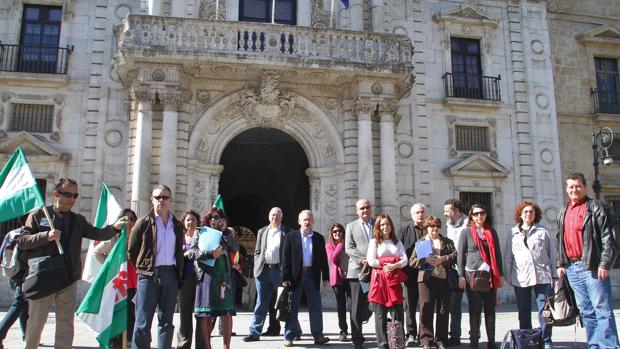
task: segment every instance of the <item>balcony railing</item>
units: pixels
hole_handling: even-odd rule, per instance
[[[591,93],[593,98],[594,108],[594,113],[596,114],[600,113],[615,114],[620,114],[620,94],[616,93],[607,92],[599,91],[595,88],[593,88]]]
[[[193,59],[201,55],[210,55],[216,58],[231,59],[222,54],[230,54],[238,59],[263,58],[274,64],[288,64],[296,60],[302,65],[307,66],[326,65],[324,67],[353,68],[355,64],[371,65],[379,69],[387,69],[399,74],[410,70],[413,50],[409,39],[403,35],[360,32],[260,23],[206,20],[138,15],[129,15],[120,29],[118,39],[120,51],[127,57],[138,56],[177,58],[189,57]]]
[[[445,73],[443,77],[445,85],[445,89],[446,97],[451,97],[473,99],[495,101],[501,101],[501,95],[499,81],[501,80],[501,76],[494,77],[490,76],[485,76],[473,74]]]
[[[53,46],[19,45],[9,45],[0,43],[0,71],[15,72],[40,73],[51,74],[66,74],[67,72],[69,57],[73,50],[73,46],[64,48]]]

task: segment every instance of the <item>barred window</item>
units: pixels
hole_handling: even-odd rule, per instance
[[[461,151],[490,151],[488,135],[488,127],[455,125],[456,143],[456,150]]]
[[[471,206],[476,203],[485,205],[487,208],[487,213],[488,217],[493,217],[492,206],[492,193],[488,192],[459,192],[459,199],[463,205],[466,213],[468,213]]]
[[[54,105],[14,103],[12,106],[12,120],[10,128],[10,131],[23,131],[39,133],[51,133],[53,126]]]
[[[618,233],[620,230],[620,196],[606,196],[606,200],[609,206],[612,220],[613,227]],[[620,268],[620,258],[618,258],[615,263],[614,268]]]

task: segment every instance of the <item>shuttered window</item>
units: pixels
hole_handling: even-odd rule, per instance
[[[54,105],[32,104],[26,104],[16,103],[11,105],[12,113],[10,131],[24,131],[36,133],[51,133],[53,126]]]
[[[490,151],[489,142],[489,136],[488,127],[455,125],[456,145],[456,151]]]

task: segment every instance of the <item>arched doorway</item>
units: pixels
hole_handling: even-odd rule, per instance
[[[282,208],[284,215],[283,223],[292,228],[297,228],[297,214],[302,210],[310,207],[310,193],[308,177],[305,173],[309,166],[308,159],[300,144],[285,132],[272,128],[252,128],[237,135],[227,144],[222,154],[220,162],[224,169],[220,176],[219,191],[224,200],[224,205],[232,225],[238,225],[248,227],[255,233],[268,223],[267,216],[270,208],[276,206]]]

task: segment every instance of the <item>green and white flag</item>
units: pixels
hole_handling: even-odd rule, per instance
[[[103,183],[96,214],[93,225],[98,228],[102,228],[115,222],[120,214],[122,209],[113,195],[105,183]],[[86,256],[83,269],[82,280],[92,283],[95,278],[98,274],[102,267],[101,263],[94,257],[94,249],[97,244],[101,242],[98,241],[90,240],[89,247]]]
[[[224,207],[223,200],[220,194],[219,193],[214,202],[213,207],[216,207],[224,211]]]
[[[44,201],[39,190],[35,179],[27,163],[26,158],[20,145],[18,147],[0,173],[0,222],[6,221],[26,214],[33,210],[44,206]]]
[[[97,339],[101,348],[108,349],[110,340],[126,331],[127,325],[127,288],[128,282],[126,248],[126,228],[124,227],[122,233],[107,258],[99,274],[93,282],[76,313],[78,317],[88,325],[97,335]]]

